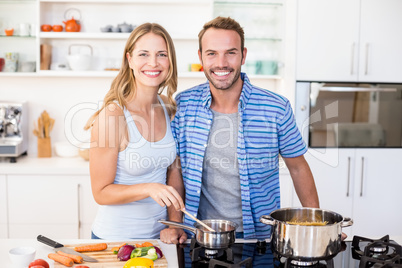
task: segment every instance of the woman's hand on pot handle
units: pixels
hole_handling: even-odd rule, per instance
[[[176,210],[180,210],[184,208],[185,208],[185,206],[183,200],[179,194],[175,189],[174,187],[158,183],[150,183],[149,186],[150,186],[149,191],[149,196],[153,199],[160,205],[169,207],[173,205]]]

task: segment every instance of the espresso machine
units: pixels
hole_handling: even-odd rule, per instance
[[[8,102],[0,100],[0,158],[6,157],[10,157],[10,162],[15,163],[20,155],[27,154],[28,146],[28,106],[26,102]]]

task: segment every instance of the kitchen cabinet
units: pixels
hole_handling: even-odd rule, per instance
[[[35,238],[39,234],[54,238],[90,238],[90,227],[96,214],[96,205],[93,200],[90,185],[89,176],[51,175],[48,174],[44,175],[7,175],[7,188],[9,224],[9,238]]]
[[[147,22],[157,22],[166,28],[173,38],[176,50],[179,78],[204,78],[204,74],[200,72],[189,72],[190,63],[199,63],[198,54],[198,33],[205,22],[211,19],[216,14],[222,14],[238,16],[242,19],[245,10],[252,13],[259,12],[258,16],[254,16],[255,21],[247,27],[250,37],[246,42],[259,54],[250,53],[250,59],[247,71],[258,78],[279,80],[278,71],[278,65],[281,61],[283,44],[281,35],[283,31],[281,22],[284,10],[282,0],[255,1],[247,2],[231,4],[231,1],[197,0],[155,0],[149,1],[133,0],[106,1],[80,0],[69,1],[63,0],[39,0],[35,1],[14,1],[18,2],[30,2],[30,6],[26,8],[35,14],[33,22],[36,26],[36,36],[28,38],[30,43],[24,39],[20,43],[31,49],[31,60],[36,61],[36,72],[30,73],[0,73],[0,76],[32,76],[55,77],[115,77],[117,73],[116,69],[120,68],[122,52],[129,33],[101,32],[100,28],[109,25],[116,26],[124,23],[138,25]],[[70,45],[83,44],[92,46],[92,61],[91,68],[86,71],[69,71],[67,57],[70,54],[85,54],[90,52],[75,48],[70,50]],[[38,29],[44,24],[65,26],[63,22],[73,17],[81,22],[81,32],[43,32]],[[51,49],[51,62],[49,70],[40,70],[41,53],[40,45],[49,45]],[[255,26],[260,21],[264,21],[264,31],[269,31],[264,35],[256,35]],[[16,42],[16,37],[6,37],[13,46]],[[270,19],[265,19],[266,11],[270,12]],[[5,10],[12,10],[8,5],[3,5]],[[19,52],[25,49],[14,48]],[[231,5],[230,10],[225,8]],[[256,61],[261,58],[261,62]]]
[[[0,175],[0,238],[7,238],[8,234],[8,222],[7,203],[7,195],[6,186],[7,188],[6,176],[2,175]]]
[[[354,222],[353,226],[342,229],[350,237],[356,235],[368,237],[381,237],[386,234],[393,236],[402,236],[402,217],[400,211],[400,206],[402,199],[400,192],[402,185],[401,175],[402,169],[400,162],[402,158],[402,150],[398,149],[309,149],[306,157],[314,176],[319,196],[321,208],[331,210],[340,214],[345,217],[351,217]],[[296,198],[292,201],[295,206],[300,206]]]
[[[298,4],[296,67],[296,79],[312,81],[375,82],[402,82],[402,68],[400,64],[402,60],[402,39],[400,35],[395,33],[400,32],[402,25],[402,2],[398,0],[341,0],[337,1],[327,0],[300,0]]]

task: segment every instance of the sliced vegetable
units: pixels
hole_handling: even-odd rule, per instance
[[[142,267],[149,268],[154,267],[154,265],[153,261],[147,258],[137,257],[138,258],[133,258],[127,261],[124,266],[123,268],[131,268]]]
[[[154,247],[158,256],[158,258],[162,258],[163,256],[163,254],[160,248],[155,246]]]
[[[111,249],[114,254],[118,254],[119,249],[124,246],[128,244],[126,243],[124,243],[118,246],[114,247]]]
[[[136,248],[132,251],[131,256],[130,258],[141,257],[147,255],[147,254],[150,249],[154,249],[154,247],[138,247],[140,248]]]
[[[148,254],[142,257],[150,259],[153,261],[154,261],[159,258],[158,257],[158,256],[156,252],[155,248],[150,248],[147,253]]]
[[[130,245],[123,245],[119,250],[117,256],[117,258],[121,261],[128,261],[126,260],[130,259],[132,253],[135,248],[134,246]]]
[[[152,243],[148,242],[144,242],[143,244],[142,242],[142,247],[149,247],[154,246]]]

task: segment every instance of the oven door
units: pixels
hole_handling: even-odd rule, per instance
[[[392,84],[335,83],[297,82],[296,87],[296,121],[305,141],[310,148],[402,148],[402,85]]]

